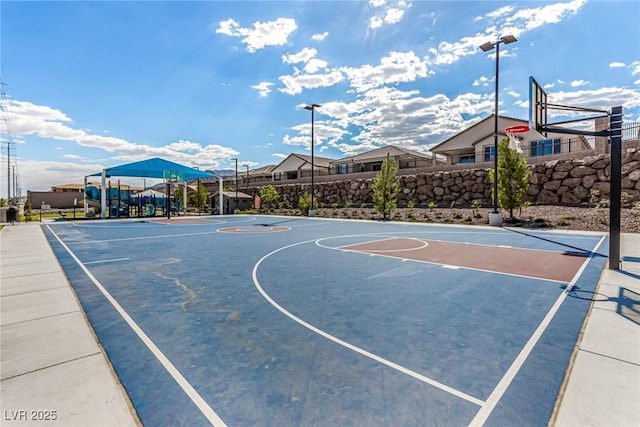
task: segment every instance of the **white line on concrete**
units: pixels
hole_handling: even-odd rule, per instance
[[[349,343],[326,332],[301,319],[288,311],[269,296],[261,286],[257,277],[257,271],[262,262],[272,255],[295,246],[316,242],[317,240],[313,239],[281,247],[263,256],[254,266],[252,276],[254,284],[263,297],[274,307],[286,316],[302,326],[335,343],[362,355],[421,381],[460,398],[480,406],[484,404],[482,400],[427,377],[368,351]]]
[[[498,384],[469,425],[471,427],[482,426],[486,421],[524,363],[557,312],[567,296],[567,292],[562,292],[556,301],[523,348]],[[570,283],[569,288],[573,286],[580,276],[597,250],[607,236],[603,236],[588,256]]]
[[[117,262],[129,260],[131,259],[128,257],[126,258],[118,258],[114,259],[100,260],[94,261],[84,262],[84,265],[96,264],[103,263]]]
[[[211,423],[215,426],[227,426],[224,422],[207,403],[164,354],[129,315],[110,293],[104,287],[61,239],[56,234],[48,224],[47,227],[56,239],[65,249],[73,259],[116,310],[162,365],[189,397],[208,420]]]

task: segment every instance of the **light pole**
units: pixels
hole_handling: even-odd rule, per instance
[[[498,209],[498,126],[499,104],[499,61],[500,43],[509,44],[518,41],[513,35],[505,35],[495,42],[487,42],[481,45],[480,48],[483,52],[491,51],[495,46],[496,51],[495,91],[494,126],[494,168],[493,203],[493,217],[490,215],[490,225],[502,226],[502,219]]]
[[[237,210],[238,206],[238,187],[237,189],[238,183],[238,160],[237,158],[233,158],[230,160],[235,160],[235,181],[234,185],[235,189],[234,213],[235,214]]]
[[[314,161],[314,112],[316,108],[320,108],[322,106],[318,104],[312,104],[304,107],[304,109],[311,111],[311,203],[309,212],[309,216],[315,216],[314,191],[314,174],[315,170]]]
[[[246,185],[246,191],[248,195],[249,181],[249,166],[246,164],[242,166],[246,168],[246,176],[247,180]]]

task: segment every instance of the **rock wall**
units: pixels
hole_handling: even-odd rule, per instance
[[[527,198],[532,204],[577,206],[590,203],[591,196],[595,189],[600,197],[608,197],[610,181],[610,157],[607,153],[596,156],[569,160],[555,160],[544,163],[528,165],[531,175]],[[465,170],[425,173],[400,177],[400,191],[398,195],[398,206],[404,206],[411,201],[416,206],[425,206],[433,202],[440,206],[468,206],[475,201],[484,206],[491,205],[492,186],[488,171],[484,169],[465,169]],[[334,203],[339,206],[369,204],[373,202],[372,179],[358,179],[315,184],[315,196],[319,206],[331,207]],[[622,167],[622,192],[627,193],[627,201],[640,201],[640,150],[633,148],[623,152]],[[300,195],[311,188],[309,184],[274,184],[280,195],[279,202],[288,207],[296,207]],[[253,188],[250,193],[256,194],[258,188]]]

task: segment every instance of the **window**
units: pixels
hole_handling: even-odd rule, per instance
[[[408,160],[401,160],[399,163],[399,168],[402,169],[410,168],[414,168],[416,167],[416,163],[415,159],[412,159]]]
[[[379,162],[375,163],[371,163],[371,171],[380,171],[381,169],[382,162]]]
[[[335,165],[335,173],[338,174],[343,174],[348,173],[347,166],[347,164],[339,164]]]
[[[489,161],[493,161],[495,157],[494,155],[495,151],[495,147],[492,145],[490,146],[485,146],[484,149],[484,161],[489,162]]]
[[[530,157],[541,156],[560,153],[561,151],[561,140],[558,138],[554,139],[549,139],[537,141],[532,141],[530,148]]]
[[[461,155],[460,158],[459,163],[463,164],[474,163],[475,163],[475,155]]]

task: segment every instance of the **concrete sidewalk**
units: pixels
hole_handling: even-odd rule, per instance
[[[559,400],[559,407],[554,425],[559,427],[598,426],[633,427],[640,426],[640,234],[621,234],[621,251],[622,267],[620,271],[606,270],[602,274],[582,336],[574,353],[575,357],[565,389]]]
[[[38,223],[22,224],[5,227],[0,233],[0,300],[1,320],[0,359],[1,387],[0,406],[2,426],[31,425],[133,426],[139,423],[125,393],[114,374],[86,319],[72,290]],[[621,241],[622,270],[603,272],[581,339],[578,343],[568,382],[558,401],[552,424],[560,427],[595,426],[640,427],[640,234],[623,234]],[[56,420],[42,421],[33,417],[51,417],[54,410]]]
[[[6,226],[0,232],[0,414],[1,426],[133,426],[140,425],[126,395],[90,327],[67,279],[44,235],[39,223],[21,223]]]

